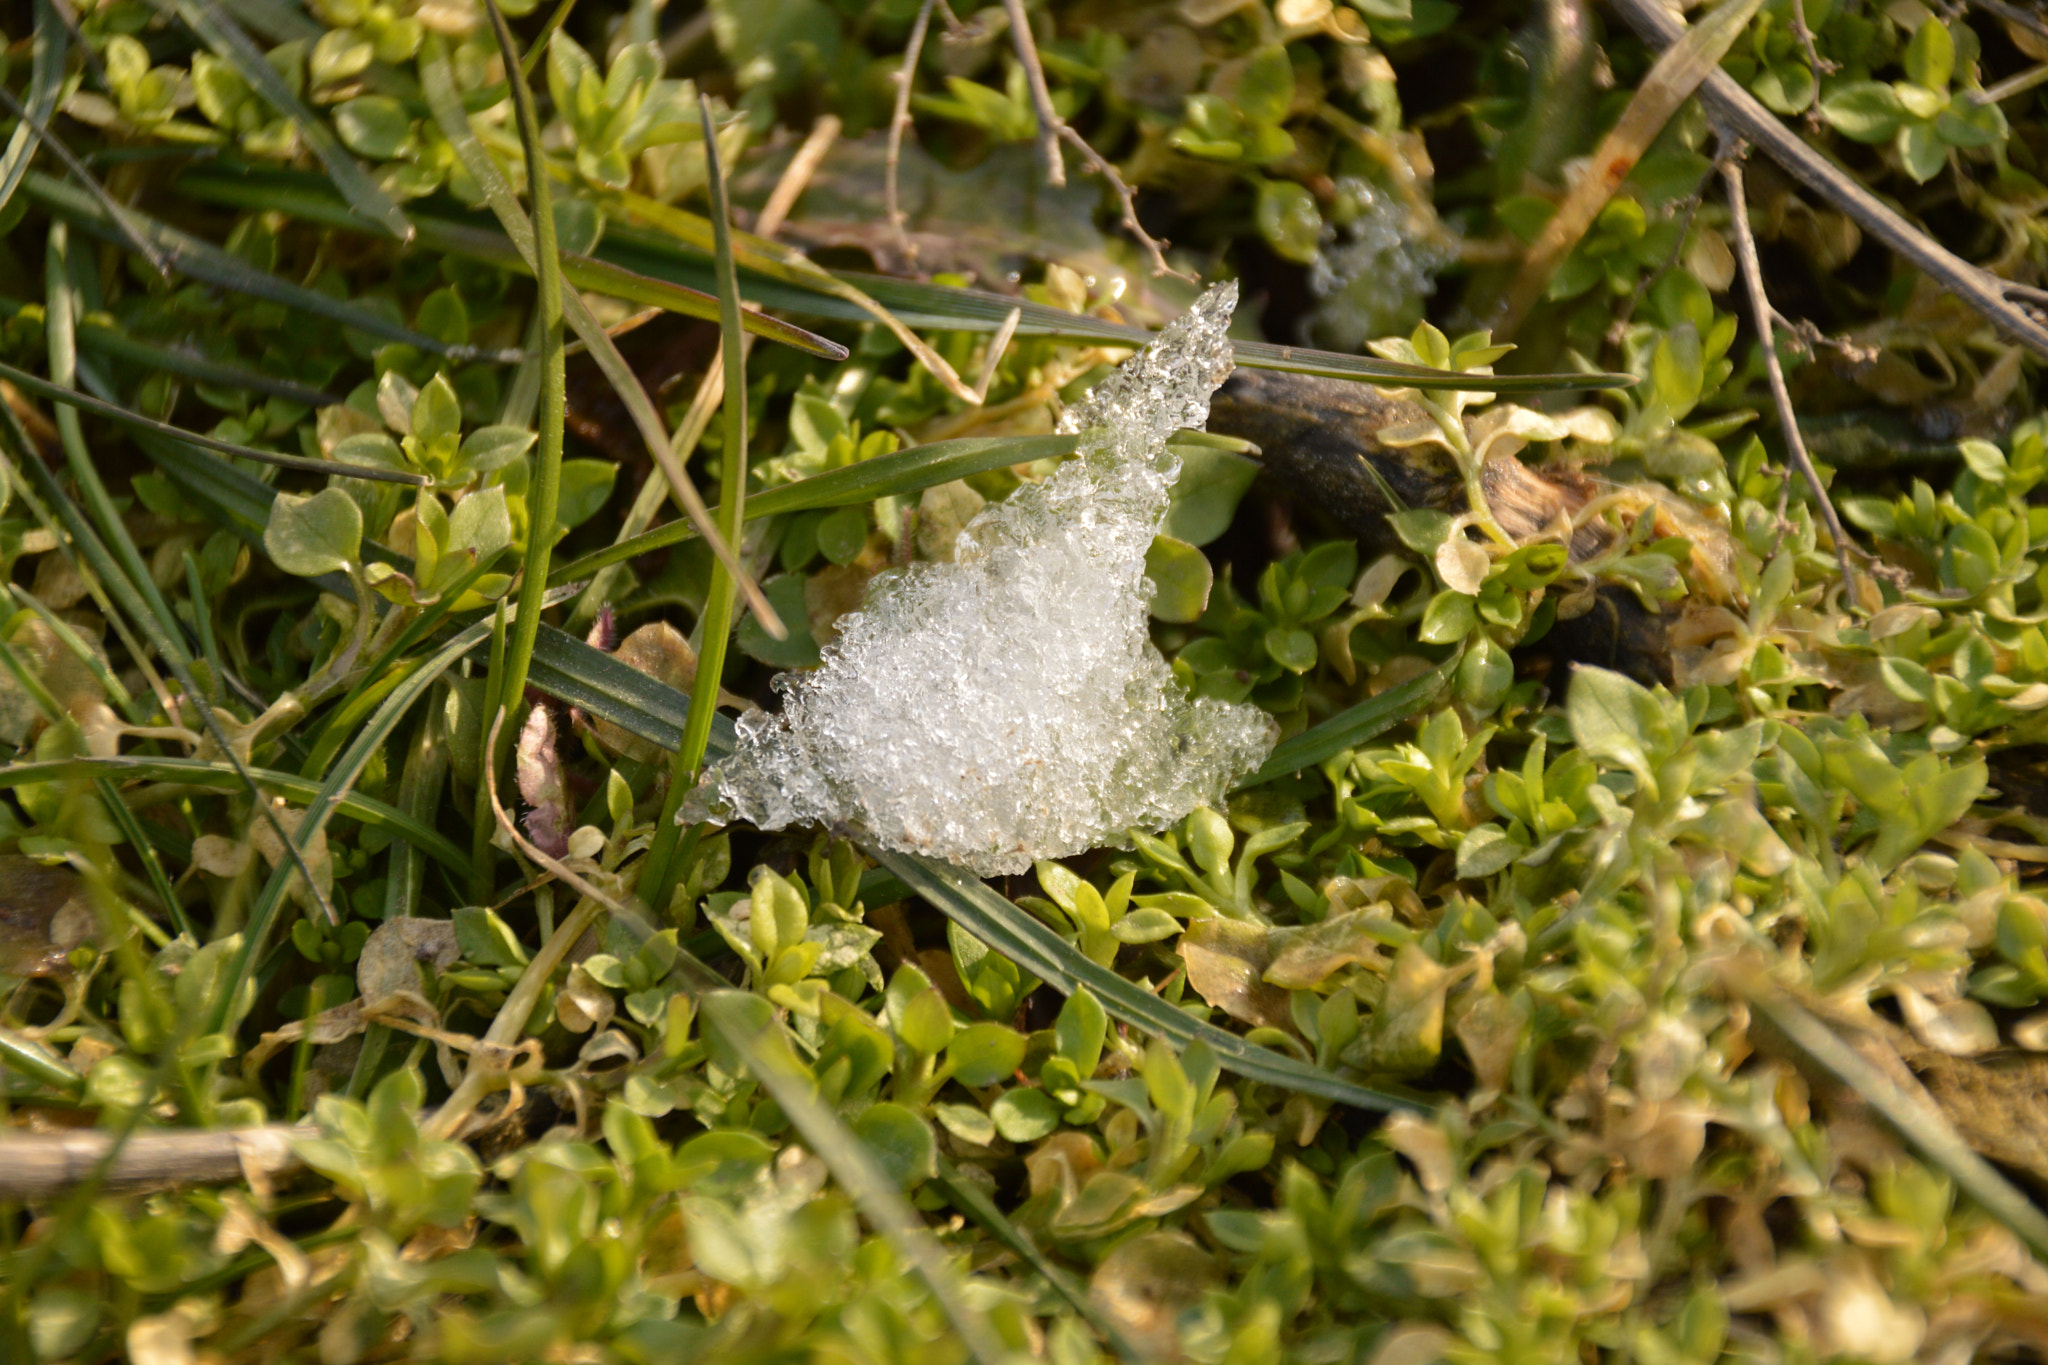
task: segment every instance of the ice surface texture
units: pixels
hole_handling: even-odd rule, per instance
[[[779,715],[752,710],[739,718],[737,751],[711,769],[684,804],[683,819],[743,819],[768,830],[811,821],[840,826],[888,848],[945,858],[984,875],[1021,872],[1036,858],[1063,856],[1123,840],[1128,828],[1160,829],[1199,804],[1219,802],[1231,782],[1263,761],[1277,735],[1273,722],[1255,706],[1188,697],[1149,638],[1145,555],[1166,511],[1179,460],[1165,449],[1171,432],[1205,425],[1211,393],[1232,368],[1226,330],[1236,299],[1236,285],[1223,283],[1063,417],[1061,430],[1086,433],[1080,454],[1040,484],[1028,484],[975,517],[960,536],[953,564],[921,563],[880,583],[861,612],[841,620],[839,639],[816,670],[776,679],[785,702]]]

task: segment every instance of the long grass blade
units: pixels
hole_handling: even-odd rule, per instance
[[[977,1365],[1002,1365],[1011,1358],[982,1315],[967,1302],[952,1264],[897,1185],[884,1173],[858,1137],[816,1096],[813,1079],[797,1058],[786,1031],[779,1023],[766,1034],[757,1034],[751,995],[724,989],[704,994],[700,1008],[706,1025],[737,1050],[751,1072],[871,1225],[884,1233],[921,1278]]]
[[[746,521],[791,512],[850,505],[894,494],[910,493],[996,468],[1066,455],[1077,449],[1077,438],[1068,434],[1037,437],[966,438],[915,447],[749,495],[743,508]],[[674,522],[585,555],[553,571],[551,585],[579,581],[608,566],[694,538],[697,532],[689,522]]]
[[[1727,973],[1728,984],[1746,999],[1810,1062],[1855,1093],[1932,1166],[1946,1174],[1962,1192],[2024,1242],[2038,1258],[2048,1259],[2048,1215],[1974,1150],[1937,1107],[1922,1094],[1913,1094],[1864,1056],[1756,968],[1742,968]]]
[[[739,562],[733,547],[717,530],[701,498],[671,446],[662,418],[610,337],[591,312],[578,287],[563,290],[564,314],[629,412],[648,452],[661,470],[679,506],[705,537],[720,561],[736,577],[753,608],[771,622],[776,616],[758,585]],[[424,88],[446,136],[477,183],[515,249],[531,271],[537,256],[533,234],[498,166],[475,135],[455,97],[455,83],[445,47],[437,37],[424,46],[420,65]]]
[[[342,397],[289,380],[210,358],[182,344],[168,344],[138,338],[100,316],[90,315],[78,319],[77,336],[80,348],[154,372],[173,373],[205,384],[274,396],[313,407],[341,403]],[[0,296],[0,315],[12,316],[28,305],[21,301]]]
[[[951,1161],[940,1154],[935,1181],[956,1209],[990,1233],[996,1240],[1033,1269],[1130,1365],[1146,1365],[1147,1358],[1110,1316],[1103,1313],[1088,1293],[1085,1283],[1037,1247],[1024,1232],[1015,1225],[981,1187],[963,1177]]]
[[[423,487],[431,481],[424,476],[377,466],[357,465],[267,451],[218,439],[163,423],[86,393],[51,382],[0,361],[0,377],[24,391],[111,422],[186,444],[282,468]],[[87,330],[80,328],[81,340]]]
[[[21,762],[0,766],[0,789],[64,780],[93,779],[121,782],[144,781],[214,790],[238,790],[242,784],[240,775],[228,764],[203,759],[153,756],[116,756]],[[344,793],[335,799],[336,813],[388,831],[455,872],[467,875],[468,854],[418,818],[383,801],[356,793]],[[248,773],[261,787],[299,803],[309,801],[321,790],[321,784],[303,776],[272,769],[251,767]],[[179,793],[167,789],[156,793],[164,800],[172,799]]]
[[[50,0],[35,0],[31,66],[25,108],[34,117],[17,124],[4,152],[0,152],[0,213],[5,210],[34,156],[39,140],[38,131],[55,112],[63,84],[69,33]]]
[[[1328,758],[1363,743],[1417,714],[1434,701],[1447,685],[1458,661],[1456,656],[1435,668],[1348,709],[1277,745],[1265,764],[1238,784],[1237,790],[1245,790],[1319,764]]]
[[[984,395],[967,385],[954,368],[912,329],[858,287],[810,261],[808,257],[765,236],[734,230],[732,236],[734,259],[748,272],[826,294],[845,302],[890,332],[947,390],[965,402],[978,406]],[[625,190],[613,197],[630,214],[702,252],[712,253],[715,243],[713,223],[686,210]]]
[[[177,680],[211,738],[227,758],[263,817],[282,843],[295,869],[304,875],[324,916],[335,922],[333,908],[319,892],[303,854],[257,786],[197,680],[175,619],[165,607],[160,616],[148,603],[35,452],[10,408],[0,403],[0,424],[7,428],[9,439],[20,459],[12,477],[26,474],[103,586]]]
[[[1019,314],[1016,333],[1139,348],[1153,338],[1143,329],[989,292],[849,271],[834,271],[835,278],[854,286],[909,327],[994,333],[1003,327],[1013,310]],[[1417,388],[1462,389],[1472,385],[1472,376],[1377,359],[1241,339],[1232,343],[1237,362],[1246,366]],[[671,239],[628,225],[616,225],[608,229],[598,255],[644,274],[702,288],[712,274],[703,257]],[[763,306],[814,317],[857,322],[869,320],[865,311],[841,298],[752,272],[744,291]],[[1608,373],[1488,376],[1487,391],[1506,394],[1632,387],[1633,376]]]
[[[47,146],[82,185],[126,236],[128,243],[161,277],[168,280],[171,274],[170,262],[159,249],[144,236],[130,219],[127,210],[112,198],[71,151],[66,143],[49,129],[46,121],[40,118],[0,84],[0,99],[19,120],[30,126],[41,142]]]
[[[204,166],[187,169],[175,182],[178,190],[216,203],[258,211],[275,211],[352,231],[365,231],[365,225],[325,183],[301,173]],[[637,273],[612,261],[565,252],[560,257],[564,280],[578,288],[644,306],[711,320],[718,318],[716,298],[701,289]],[[418,210],[411,216],[421,248],[484,262],[532,276],[531,232],[522,213],[497,232],[480,222],[463,222]],[[448,68],[444,46],[438,64],[423,45],[422,88],[442,130],[486,193],[491,208],[512,202],[511,191],[468,126]],[[749,306],[743,314],[746,331],[830,361],[844,360],[845,347]]]
[[[541,334],[542,380],[538,446],[532,482],[527,495],[529,526],[516,623],[508,648],[500,704],[508,711],[520,703],[538,628],[558,519],[566,411],[563,290],[551,196],[532,93],[518,65],[519,54],[509,28],[495,0],[485,2],[506,65],[527,166]]]
[[[746,268],[743,295],[760,306],[819,319],[861,323],[877,321],[870,304],[908,328],[996,333],[1017,313],[1016,333],[1137,348],[1153,339],[1147,330],[986,291],[839,270],[826,273],[867,300],[861,305],[834,291],[766,269]],[[1367,357],[1247,340],[1232,342],[1236,362],[1249,367],[1424,389],[1468,389],[1474,376]],[[657,281],[715,293],[714,262],[672,235],[617,222],[609,225],[593,259],[624,269],[629,279]],[[299,199],[273,198],[280,191],[252,189],[253,178],[216,168],[194,168],[179,176],[178,188],[213,201],[249,207],[269,206],[346,225],[346,208],[315,182],[289,172],[262,172],[264,185],[296,184]],[[1617,373],[1588,373],[1487,376],[1486,391],[1508,395],[1633,387],[1635,377]],[[443,231],[458,224],[420,214],[423,230]]]
[[[354,160],[323,120],[302,102],[245,32],[212,0],[152,0],[156,8],[165,15],[177,17],[231,67],[242,80],[279,114],[291,120],[329,173],[337,189],[364,214],[401,242],[411,242],[414,230],[399,207],[362,166]]]
[[[381,315],[258,269],[213,244],[129,208],[128,220],[167,257],[175,270],[193,279],[335,321],[346,327],[460,361],[517,362],[517,351],[488,351],[465,345],[451,345],[387,320]],[[40,172],[28,171],[21,187],[48,211],[101,238],[123,244],[126,239],[87,193]]]
[[[1223,1066],[1249,1079],[1369,1111],[1423,1110],[1420,1101],[1358,1085],[1323,1069],[1250,1042],[1217,1026],[1195,1020],[1179,1008],[1086,957],[1041,922],[962,869],[925,857],[869,848],[870,855],[968,933],[1065,995],[1086,987],[1113,1018],[1184,1046],[1200,1039],[1214,1049]]]

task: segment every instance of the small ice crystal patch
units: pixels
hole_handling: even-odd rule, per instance
[[[1212,804],[1271,751],[1278,729],[1258,707],[1188,696],[1149,637],[1145,554],[1165,514],[1179,461],[1166,448],[1173,431],[1205,426],[1211,395],[1233,365],[1226,331],[1238,292],[1228,283],[1217,286],[1063,416],[1061,430],[1085,434],[1080,453],[1049,478],[981,511],[961,533],[952,563],[920,563],[880,581],[862,610],[839,621],[840,636],[816,670],[776,679],[785,703],[777,715],[751,710],[738,719],[736,752],[711,768],[683,805],[682,820],[746,820],[765,830],[812,822],[844,828],[890,849],[936,856],[986,875],[1023,872],[1036,860],[1124,842],[1129,828],[1161,829],[1200,804]]]

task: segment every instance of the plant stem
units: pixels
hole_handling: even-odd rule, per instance
[[[541,325],[542,380],[538,447],[534,477],[528,496],[528,539],[516,618],[506,656],[500,707],[516,706],[522,696],[541,619],[553,541],[557,527],[566,410],[563,296],[558,243],[552,211],[550,186],[531,91],[519,66],[519,55],[508,26],[493,0],[486,0],[504,58],[525,155],[537,258],[535,274]]]
[[[685,725],[641,883],[643,900],[658,914],[665,908],[673,892],[679,831],[675,821],[683,796],[695,782],[705,754],[719,693],[736,595],[736,582],[722,561],[714,561],[706,603],[699,622],[701,639],[698,666]],[[739,297],[730,230],[730,212],[708,99],[699,95],[723,335],[724,417],[719,531],[729,545],[738,546],[745,515],[744,503],[747,462],[746,355],[740,323]]]

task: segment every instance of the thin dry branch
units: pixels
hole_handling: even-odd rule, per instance
[[[1774,314],[1766,292],[1754,236],[1750,226],[1741,163],[1743,148],[1737,143],[1722,160],[1720,168],[1729,205],[1737,255],[1745,285],[1752,324],[1757,332],[1768,379],[1789,457],[1815,498],[1832,539],[1850,603],[1855,601],[1854,580],[1850,561],[1848,537],[1804,442],[1775,345]]]
[[[1054,108],[1041,61],[1021,0],[1004,0],[1017,57],[1025,71],[1046,158],[1048,182],[1055,186],[1065,185],[1065,170],[1058,146],[1062,141],[1073,148],[1088,168],[1104,180],[1120,200],[1123,226],[1140,242],[1152,259],[1153,273],[1195,282],[1196,276],[1173,269],[1165,259],[1164,250],[1170,243],[1154,237],[1141,225],[1136,210],[1134,193],[1114,166],[1072,129]]]
[[[313,1125],[271,1125],[237,1130],[140,1131],[129,1135],[107,1168],[102,1189],[114,1193],[178,1184],[241,1181],[254,1172],[265,1177],[285,1173],[300,1165],[291,1141],[320,1136]],[[36,1202],[54,1198],[88,1180],[115,1147],[119,1134],[102,1129],[57,1133],[12,1133],[0,1138],[0,1200]]]
[[[906,230],[907,217],[900,206],[900,162],[904,131],[911,126],[910,102],[916,67],[920,59],[936,0],[924,0],[912,28],[903,62],[894,76],[897,88],[887,140],[884,193],[887,219],[907,260],[915,264],[917,249]]]
[[[1805,0],[1793,0],[1790,7],[1791,23],[1794,33],[1802,45],[1810,67],[1816,78],[1837,71],[1840,65],[1821,55],[1817,48],[1814,37],[1805,15]]]

